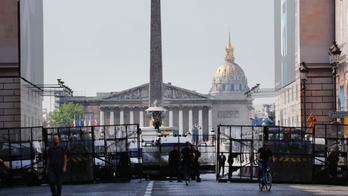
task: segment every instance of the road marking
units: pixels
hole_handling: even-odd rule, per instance
[[[150,181],[146,189],[146,191],[144,195],[145,196],[151,196],[151,194],[153,186],[154,181]]]

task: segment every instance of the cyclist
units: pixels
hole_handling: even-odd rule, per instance
[[[259,168],[258,177],[258,181],[260,182],[261,177],[263,174],[263,169],[267,167],[268,163],[269,156],[273,157],[272,158],[272,161],[275,162],[275,160],[271,150],[269,149],[268,148],[268,142],[264,142],[263,147],[258,150],[258,164]]]

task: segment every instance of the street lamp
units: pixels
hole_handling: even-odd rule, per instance
[[[306,87],[305,85],[307,80],[308,74],[309,71],[307,66],[306,66],[305,62],[302,62],[300,65],[299,72],[300,70],[300,78],[302,82],[302,86],[304,105],[303,109],[304,113],[304,119],[303,124],[305,128],[306,126],[306,106],[305,93]]]
[[[214,146],[214,141],[215,131],[213,127],[212,127],[210,131],[211,132],[212,146]]]
[[[334,83],[334,111],[336,111],[337,104],[336,101],[336,78],[338,65],[339,61],[339,56],[340,58],[341,51],[338,47],[337,43],[335,42],[333,42],[333,44],[329,49],[329,55],[330,63],[332,66],[332,71]],[[337,119],[334,120],[337,121]]]

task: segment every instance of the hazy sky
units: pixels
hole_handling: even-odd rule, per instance
[[[96,96],[96,92],[117,92],[141,85],[149,82],[150,46],[150,0],[44,0],[44,48],[45,84],[57,84],[57,78],[62,79],[68,86],[74,90],[74,95]],[[228,43],[228,33],[230,28],[231,36],[231,43],[234,49],[235,62],[243,69],[248,80],[248,86],[252,87],[257,83],[261,83],[261,88],[274,88],[274,65],[273,0],[161,0],[162,28],[163,81],[179,87],[191,90],[195,90],[199,93],[207,94],[212,86],[212,79],[218,67],[224,63],[225,47]],[[45,97],[44,107],[50,110],[50,103],[53,104],[54,99]],[[273,99],[256,99],[253,103],[271,103]]]

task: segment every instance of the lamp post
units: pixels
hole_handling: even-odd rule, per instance
[[[214,128],[212,127],[210,131],[211,132],[212,146],[214,146],[215,132]]]
[[[341,51],[338,47],[337,43],[335,42],[333,42],[333,44],[329,49],[329,55],[330,63],[332,67],[332,71],[334,83],[334,111],[336,111],[337,104],[336,101],[336,78],[338,65],[339,61],[339,56],[340,58]],[[336,117],[334,120],[337,121]]]
[[[307,79],[309,70],[308,69],[308,68],[305,63],[306,62],[302,62],[300,65],[299,72],[300,70],[300,78],[302,82],[303,99],[304,106],[303,108],[304,114],[303,112],[304,116],[303,120],[303,126],[306,127],[306,102],[305,98],[306,84]]]

